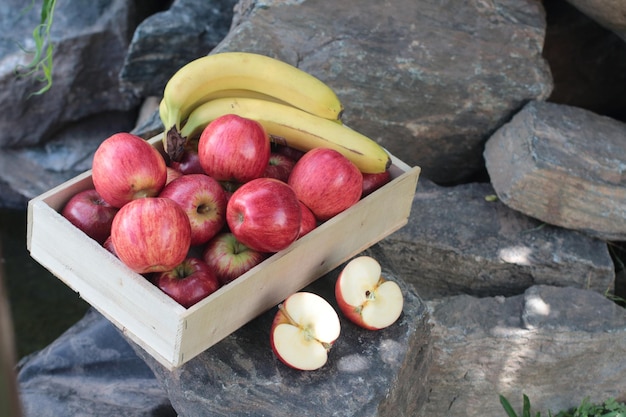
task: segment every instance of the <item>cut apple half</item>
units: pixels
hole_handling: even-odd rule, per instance
[[[323,298],[313,293],[307,292],[298,292],[288,297],[279,307],[272,325],[270,335],[272,349],[275,355],[285,364],[293,368],[301,370],[315,370],[320,368],[328,361],[328,353],[333,344],[340,334],[340,324],[338,315],[332,306]]]
[[[335,295],[340,309],[345,316],[354,323],[366,329],[375,330],[385,328],[396,322],[402,312],[404,301],[402,291],[396,282],[385,279],[382,275],[382,268],[377,260],[368,256],[360,256],[350,261],[341,272],[336,282]]]

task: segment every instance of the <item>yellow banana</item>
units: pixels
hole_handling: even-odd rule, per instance
[[[238,89],[229,89],[225,90],[218,90],[206,96],[205,101],[213,100],[219,98],[240,97],[262,99],[268,101],[273,101],[278,103],[287,104],[286,102],[275,97],[252,90]],[[169,117],[166,101],[164,97],[160,102],[159,111],[161,121],[167,121]],[[335,122],[341,123],[340,119]]]
[[[390,156],[380,145],[371,139],[348,127],[331,120],[316,116],[289,105],[252,98],[222,98],[206,102],[192,111],[180,133],[183,138],[190,139],[198,137],[206,126],[213,120],[225,114],[235,114],[258,121],[265,129],[275,143],[286,145],[305,152],[314,148],[320,147],[331,148],[341,153],[349,159],[364,173],[377,173],[385,171],[391,164]]]
[[[274,58],[258,54],[245,52],[225,52],[205,56],[190,62],[177,71],[166,84],[163,95],[164,105],[167,109],[167,119],[162,121],[167,132],[174,126],[179,132],[182,124],[192,110],[215,95],[217,91],[238,89],[254,91],[271,96],[324,118],[339,119],[343,110],[341,103],[332,89],[322,81],[296,67]]]

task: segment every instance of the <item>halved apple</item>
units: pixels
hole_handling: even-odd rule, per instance
[[[369,330],[377,330],[390,326],[400,317],[403,307],[403,295],[399,285],[395,282],[384,278],[381,273],[382,269],[378,261],[370,256],[360,256],[350,261],[341,272],[336,282],[335,294],[338,305],[343,314],[354,323]]]
[[[271,327],[270,338],[272,349],[276,356],[285,364],[293,368],[301,370],[315,370],[320,368],[328,361],[328,352],[340,333],[340,324],[338,315],[332,306],[323,298],[313,293],[307,292],[298,292],[291,295],[280,304]]]

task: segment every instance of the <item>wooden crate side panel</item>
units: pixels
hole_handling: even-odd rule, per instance
[[[34,201],[32,205],[32,231],[31,256],[48,269],[131,338],[171,363],[177,358],[183,323],[181,316],[185,309],[166,296],[144,278],[130,270],[111,254],[76,228],[43,201]]]
[[[419,168],[414,168],[358,203],[349,210],[331,219],[283,251],[274,255],[263,263],[188,310],[184,334],[177,366],[187,361],[219,341],[255,317],[276,305],[289,295],[298,291],[316,279],[336,268],[342,263],[405,225],[408,220],[419,173]],[[276,276],[284,276],[283,280],[276,280]],[[232,306],[242,306],[235,310]]]
[[[77,192],[91,188],[93,188],[93,184],[91,176],[91,171],[87,171],[61,184],[33,199],[29,201],[27,213],[27,248],[30,252],[30,247],[32,239],[33,213],[32,207],[35,202],[44,201],[51,207],[58,212],[60,212],[66,203]]]

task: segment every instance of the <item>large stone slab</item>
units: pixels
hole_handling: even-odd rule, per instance
[[[44,349],[22,359],[18,365],[18,387],[24,417],[58,417],[62,416],[99,417],[121,416],[128,417],[176,417],[164,390],[149,368],[136,354],[116,328],[103,316],[92,309],[77,323]]]
[[[233,8],[238,0],[175,0],[169,9],[150,16],[140,23],[133,34],[120,74],[121,85],[141,96],[162,96],[165,84],[174,72],[190,61],[207,54],[222,40],[229,30],[233,14]]]
[[[135,112],[104,112],[67,125],[54,134],[43,144],[39,146],[13,148],[0,150],[0,207],[20,209],[25,209],[29,200],[73,177],[90,169],[94,153],[101,142],[114,133],[132,129],[136,122]]]
[[[128,91],[121,91],[118,76],[135,26],[146,11],[142,1],[104,0],[91,2],[75,1],[57,2],[49,40],[54,43],[53,56],[53,86],[46,94],[30,96],[43,86],[33,77],[16,77],[14,70],[29,63],[33,55],[23,52],[35,50],[32,34],[40,19],[40,3],[33,3],[32,7],[19,0],[6,0],[0,7],[0,21],[3,28],[3,39],[0,43],[0,129],[3,133],[0,139],[0,148],[32,146],[46,141],[53,134],[68,123],[99,113],[111,111],[130,111],[140,103],[140,98]]]
[[[442,187],[422,178],[417,186],[408,225],[385,239],[379,244],[401,275],[417,289],[423,298],[468,294],[478,296],[515,295],[536,284],[567,286],[590,289],[602,293],[613,287],[615,276],[613,264],[606,243],[581,233],[545,224],[512,209],[496,199],[493,187],[488,183],[474,183],[449,187]]]
[[[173,406],[180,416],[264,416],[281,417],[304,416],[386,416],[393,417],[418,415],[426,394],[422,381],[429,365],[428,354],[429,339],[424,304],[410,287],[384,267],[383,274],[401,284],[405,298],[403,314],[398,321],[388,328],[377,331],[364,330],[341,318],[341,335],[330,351],[329,362],[319,370],[305,372],[292,369],[281,363],[272,353],[269,341],[269,331],[276,309],[270,310],[184,365],[170,372],[135,345],[138,354],[144,358],[166,389]],[[334,300],[334,284],[338,270],[334,270],[305,289],[323,296],[339,311]]]
[[[608,30],[577,9],[565,0],[551,0],[543,3],[546,10],[547,23],[543,55],[549,63],[554,83],[554,88],[548,101],[582,108],[626,122],[626,42],[614,33]]]
[[[383,8],[378,0],[336,2],[327,0],[291,1],[246,1],[238,2],[231,31],[214,51],[243,50],[263,53],[277,57],[317,76],[336,90],[346,109],[344,119],[347,124],[378,141],[409,164],[422,166],[422,175],[438,183],[449,183],[468,178],[483,168],[482,151],[484,142],[492,132],[508,119],[528,100],[542,100],[549,96],[553,84],[549,69],[541,54],[545,31],[544,12],[540,2],[529,0],[504,0],[496,2],[460,2],[452,4],[426,0],[400,0],[386,1]]]
[[[486,167],[497,195],[507,206],[546,223],[584,232],[605,240],[626,240],[626,124],[576,107],[543,102],[530,102],[508,123],[494,133],[486,144],[484,152]]]
[[[540,412],[542,416],[577,407],[585,397],[593,403],[601,403],[611,397],[623,402],[626,397],[626,311],[601,295],[587,290],[546,286],[533,286],[521,295],[510,297],[479,298],[463,295],[428,302],[433,347],[428,382],[429,396],[419,416],[477,417],[506,415],[499,402],[498,394],[503,394],[510,402],[518,414],[522,416],[522,397],[525,393],[530,399],[534,413]]]

